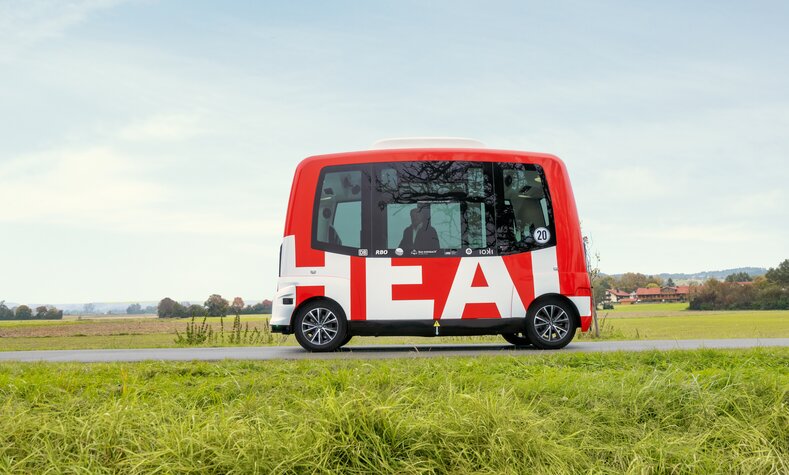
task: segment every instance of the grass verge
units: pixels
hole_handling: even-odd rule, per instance
[[[510,356],[359,361],[325,361],[185,363],[63,364],[0,363],[0,472],[172,473],[177,472],[226,473],[781,473],[789,472],[789,348],[765,348],[733,351],[714,350],[596,354],[552,354],[521,358]]]

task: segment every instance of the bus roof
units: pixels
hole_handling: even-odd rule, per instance
[[[454,137],[406,137],[404,138],[394,138],[379,140],[372,145],[371,149],[397,149],[420,148],[486,148],[485,144],[474,139]]]
[[[297,168],[303,168],[309,166],[322,166],[353,164],[389,162],[440,160],[461,161],[529,163],[544,165],[548,163],[555,163],[564,169],[564,164],[561,159],[551,154],[533,152],[479,148],[431,148],[422,148],[379,149],[337,153],[311,156],[301,161]]]

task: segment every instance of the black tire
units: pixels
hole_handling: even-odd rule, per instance
[[[530,346],[531,342],[528,338],[524,333],[513,333],[511,334],[502,334],[501,336],[508,342],[516,346]]]
[[[567,303],[559,299],[552,298],[543,300],[539,304],[532,307],[527,314],[526,321],[526,333],[533,346],[539,349],[560,349],[566,346],[574,337],[577,327],[573,312]]]
[[[329,300],[317,300],[306,304],[299,309],[294,319],[294,334],[299,344],[305,349],[312,352],[327,352],[336,350],[347,341],[348,327],[344,313],[339,305]]]
[[[340,347],[342,347],[346,345],[352,338],[353,335],[350,334],[350,332],[348,332],[345,338],[340,345]]]

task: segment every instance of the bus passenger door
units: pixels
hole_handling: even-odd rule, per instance
[[[537,165],[520,163],[499,163],[495,165],[494,178],[496,189],[497,253],[501,255],[511,277],[514,287],[512,299],[512,317],[522,317],[533,300],[541,294],[559,292],[555,240],[550,197],[546,180],[541,168]]]

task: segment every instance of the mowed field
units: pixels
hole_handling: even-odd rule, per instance
[[[107,364],[0,363],[0,473],[392,473],[700,473],[789,474],[789,348],[761,348],[748,350],[715,350],[590,354],[545,354],[527,358],[508,356],[372,361],[166,362]]]
[[[0,321],[0,351],[53,349],[128,348],[158,348],[179,346],[175,343],[176,331],[183,333],[190,319],[160,319],[153,315],[132,317],[119,316],[67,318],[60,321]],[[262,330],[269,315],[243,315],[241,319],[242,325],[251,331],[255,329]],[[233,323],[233,317],[220,318],[214,317],[205,319],[217,332],[221,332],[223,327],[228,337]],[[202,318],[194,321],[201,322]]]
[[[789,310],[761,311],[757,310],[731,311],[695,311],[687,310],[687,303],[657,303],[616,306],[614,310],[598,310],[598,317],[604,337],[618,339],[693,339],[716,338],[768,338],[789,336]]]
[[[789,337],[789,311],[686,311],[686,304],[647,304],[617,307],[613,310],[599,310],[601,339],[696,339]],[[188,319],[159,319],[154,316],[132,317],[71,318],[60,321],[0,321],[0,351],[53,349],[126,348],[150,348],[175,347],[175,331],[184,332]],[[441,343],[491,343],[504,342],[499,336],[478,336],[474,337],[446,337],[430,338],[408,337],[354,337],[349,345]],[[263,329],[268,315],[246,315],[241,317],[242,325],[250,331]],[[223,325],[226,335],[232,325],[232,317],[227,317],[221,324],[219,318],[208,318],[207,322],[218,333]],[[296,345],[295,338],[274,335],[272,345]],[[577,339],[590,339],[590,335],[578,333]],[[216,346],[229,345],[227,338]]]

